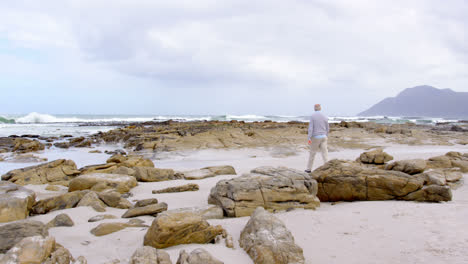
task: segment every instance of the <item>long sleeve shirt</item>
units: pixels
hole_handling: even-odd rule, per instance
[[[316,112],[312,114],[310,119],[308,131],[308,139],[310,140],[312,137],[316,138],[320,138],[328,136],[329,130],[328,118],[319,111],[316,111]]]

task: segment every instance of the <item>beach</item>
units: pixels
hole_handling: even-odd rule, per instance
[[[323,202],[315,210],[297,209],[274,212],[275,216],[282,220],[293,236],[296,244],[302,248],[306,263],[427,263],[468,263],[468,230],[464,227],[468,214],[468,186],[463,185],[452,190],[453,200],[446,202],[434,203],[390,200],[385,201]],[[242,140],[237,142],[238,146],[226,139],[223,146],[206,144],[190,145],[194,148],[184,148],[190,141],[181,141],[168,135],[163,146],[133,152],[125,140],[119,143],[107,141],[87,147],[62,149],[56,147],[34,152],[35,156],[53,161],[60,158],[73,160],[79,168],[90,165],[105,163],[110,156],[104,152],[123,148],[127,151],[144,156],[152,161],[156,168],[184,171],[195,170],[209,166],[231,165],[238,175],[221,175],[198,180],[179,179],[159,182],[139,182],[131,191],[130,202],[151,198],[167,203],[169,210],[182,208],[207,206],[210,191],[219,181],[232,179],[261,166],[286,167],[303,171],[308,157],[304,132],[284,133],[304,129],[304,124],[285,126],[261,122],[258,126],[252,125],[249,130],[263,137],[257,141]],[[361,127],[335,126],[330,135],[330,159],[355,160],[364,152],[378,147],[393,156],[395,161],[414,159],[428,159],[451,151],[468,153],[468,146],[456,142],[466,140],[466,132],[445,131],[441,134],[427,129],[420,129],[410,126],[403,128],[412,131],[409,136],[405,132],[377,134],[375,125],[371,130]],[[143,245],[143,241],[147,227],[129,227],[117,232],[98,237],[89,232],[99,224],[107,222],[128,222],[120,216],[127,210],[107,207],[105,214],[115,215],[117,219],[109,219],[91,223],[87,219],[100,214],[90,207],[76,207],[28,217],[29,220],[36,220],[46,223],[59,214],[66,213],[74,222],[75,226],[50,228],[49,233],[75,257],[84,256],[89,263],[128,263],[135,250]],[[249,216],[206,220],[212,225],[220,225],[233,237],[234,249],[228,248],[223,244],[186,244],[174,246],[165,249],[174,264],[182,249],[189,252],[196,248],[204,248],[216,258],[226,263],[253,263],[252,259],[239,245],[240,233],[250,218]],[[66,193],[67,187],[58,185],[59,191],[45,191],[47,184],[23,186],[34,191],[38,200]],[[152,194],[152,190],[182,185],[189,183],[199,184],[199,191],[174,193]],[[28,163],[13,161],[8,154],[1,154],[8,159],[0,163],[0,174],[4,174],[10,170],[38,164],[41,162]],[[140,216],[146,225],[151,226],[154,216]],[[323,165],[321,158],[317,156],[313,170]],[[197,141],[213,142],[210,137],[200,136]],[[244,123],[231,129],[243,131]],[[216,137],[220,136],[211,130],[200,133],[210,133]],[[111,130],[108,135],[100,135],[101,139],[113,134]],[[141,131],[131,127],[127,131]],[[88,153],[97,150],[101,153]],[[258,145],[254,142],[265,142]]]

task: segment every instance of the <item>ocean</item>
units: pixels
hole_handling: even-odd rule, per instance
[[[104,132],[116,128],[116,125],[123,125],[132,123],[155,122],[160,122],[170,120],[182,122],[199,121],[230,121],[234,120],[241,121],[250,122],[270,120],[277,122],[287,122],[291,121],[308,122],[308,116],[266,115],[255,115],[251,114],[243,115],[144,115],[53,115],[33,112],[25,115],[0,114],[0,136],[32,134],[44,136],[58,136],[62,135],[85,136],[96,133],[100,131]],[[444,118],[420,117],[398,117],[376,116],[369,117],[351,116],[329,116],[330,123],[338,123],[342,121],[346,121],[367,122],[371,121],[379,123],[396,124],[409,122],[419,124],[457,123],[463,120]]]

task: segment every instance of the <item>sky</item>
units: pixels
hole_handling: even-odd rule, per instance
[[[386,97],[396,96],[403,89],[420,85],[429,85],[468,93],[468,1],[462,0],[257,0],[170,0],[108,0],[6,0],[0,2],[0,113],[16,114],[34,112],[53,114],[227,114],[304,115],[312,113],[314,103],[322,103],[324,113],[351,116],[366,109]]]

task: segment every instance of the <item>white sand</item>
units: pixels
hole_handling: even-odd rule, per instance
[[[463,186],[453,192],[454,201],[439,204],[396,201],[339,203],[333,205],[324,202],[317,210],[296,210],[277,214],[285,223],[295,238],[297,244],[303,248],[307,263],[468,263],[468,229],[465,225],[468,218],[468,186]],[[64,227],[52,228],[49,232],[61,244],[70,250],[74,256],[84,255],[90,264],[97,264],[116,259],[126,264],[136,248],[142,246],[146,228],[130,228],[102,237],[96,237],[88,232],[102,222],[127,222],[128,219],[113,219],[92,223],[86,222],[90,217],[100,214],[87,207],[81,207],[53,212],[46,215],[36,216],[29,218],[46,223],[60,213],[68,213],[75,223],[75,227]],[[303,170],[308,154],[302,149],[298,155],[278,158],[272,157],[273,150],[257,149],[245,149],[243,150],[210,150],[170,155],[160,160],[154,160],[157,167],[181,170],[195,169],[215,165],[233,165],[239,174],[247,172],[256,167],[265,165],[290,167]],[[169,204],[169,209],[207,205],[207,198],[210,190],[219,180],[231,178],[234,176],[220,176],[202,180],[188,181],[180,180],[155,183],[141,183],[131,191],[134,195],[130,201],[154,197]],[[215,220],[208,220],[212,224],[221,224],[234,238],[237,249],[229,249],[222,245],[181,245],[166,249],[174,264],[181,249],[190,251],[201,246],[226,264],[252,263],[251,259],[237,244],[242,229],[248,221],[248,217]],[[444,154],[450,150],[468,152],[468,146],[453,146],[449,147],[419,146],[413,147],[393,145],[387,147],[386,151],[397,159],[424,158]],[[161,194],[151,194],[152,190],[184,184],[188,182],[200,184],[200,190],[196,192]],[[330,158],[354,159],[364,150],[347,150],[330,153]],[[39,192],[39,197],[47,196],[55,192],[44,191],[45,186],[27,186]],[[102,162],[105,157],[99,155],[96,163],[89,160],[79,160],[80,166]],[[106,214],[113,214],[119,217],[126,211],[108,207]],[[320,166],[323,162],[318,154],[314,168]],[[150,226],[153,217],[140,217]]]

